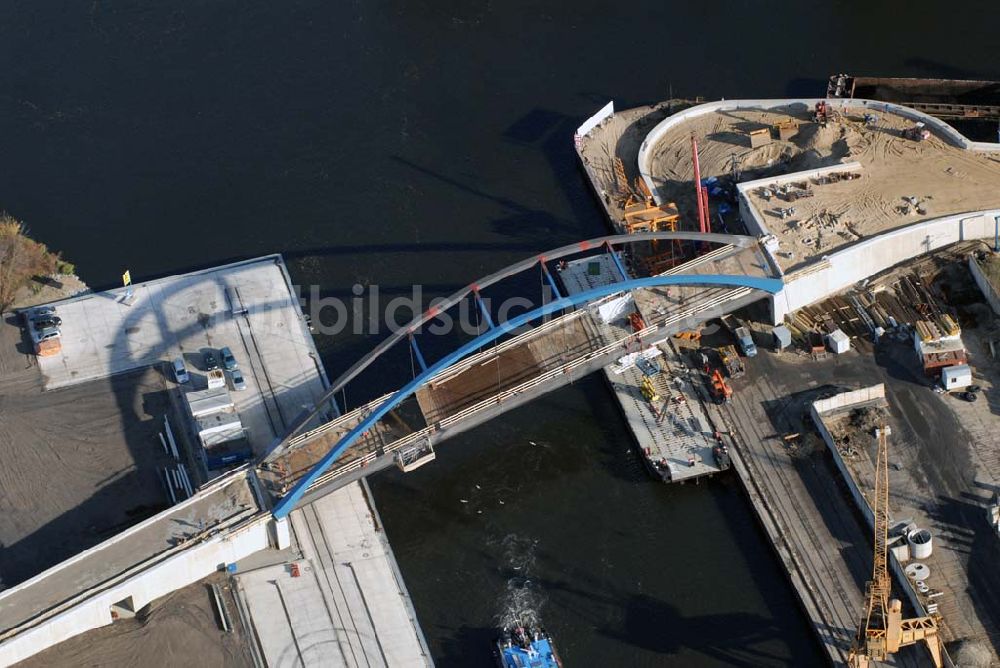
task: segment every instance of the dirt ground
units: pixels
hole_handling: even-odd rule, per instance
[[[57,668],[111,666],[141,666],[147,668],[174,666],[207,666],[232,668],[253,666],[247,634],[242,624],[225,576],[217,574],[153,602],[147,611],[141,611],[135,619],[121,620],[113,624],[78,636],[46,650],[16,665],[20,668]],[[234,629],[232,633],[221,631],[209,588],[210,583],[219,584]]]
[[[803,111],[767,112],[746,110],[715,113],[691,120],[666,134],[653,150],[654,175],[661,196],[677,202],[683,215],[693,210],[691,135],[699,137],[699,156],[702,178],[729,176],[735,159],[742,182],[854,161],[862,164],[861,179],[825,184],[807,183],[814,196],[789,202],[752,193],[751,199],[780,243],[779,260],[790,270],[809,258],[863,238],[901,226],[954,213],[998,207],[1000,203],[1000,155],[976,153],[952,146],[934,134],[922,143],[900,137],[901,130],[913,125],[907,118],[874,110],[879,120],[870,128],[863,123],[864,108],[858,107],[842,118],[823,127],[810,121],[810,113]],[[798,133],[786,141],[776,140],[767,145],[751,149],[746,132],[792,118],[800,123]],[[779,208],[794,208],[794,213],[783,219],[776,213]],[[915,198],[916,207],[904,200],[907,196]]]
[[[157,436],[169,404],[164,380],[159,370],[152,368],[44,393],[40,374],[14,317],[8,315],[0,325],[0,466],[0,572],[4,586],[10,587],[156,513],[168,503],[157,470],[168,461]]]
[[[614,170],[614,158],[621,158],[630,187],[634,189],[635,179],[639,176],[637,158],[639,149],[647,134],[658,123],[674,112],[689,105],[678,101],[668,101],[655,105],[618,111],[611,118],[606,120],[585,139],[580,148],[581,157],[595,179],[595,187],[610,207],[615,221],[619,221],[624,214],[615,197],[619,187]]]
[[[14,307],[21,308],[47,303],[81,294],[89,291],[88,286],[75,275],[52,275],[54,276],[36,277],[26,286],[20,289],[15,296]]]

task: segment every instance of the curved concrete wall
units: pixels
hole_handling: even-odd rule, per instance
[[[638,165],[640,173],[659,204],[663,203],[660,199],[650,171],[651,150],[667,132],[692,119],[719,111],[758,110],[772,110],[791,107],[794,111],[811,111],[820,100],[826,100],[833,109],[843,110],[849,108],[868,108],[877,111],[894,113],[923,123],[956,146],[969,150],[987,152],[1000,152],[1000,144],[985,142],[973,142],[944,121],[905,106],[873,100],[852,99],[797,98],[786,99],[724,100],[702,104],[674,114],[659,123],[648,133],[639,150]]]
[[[786,314],[842,291],[863,280],[917,256],[943,248],[957,242],[980,239],[994,239],[1000,225],[1000,209],[952,215],[918,223],[875,236],[823,257],[814,264],[786,275],[784,289],[772,298],[775,325],[780,323]]]

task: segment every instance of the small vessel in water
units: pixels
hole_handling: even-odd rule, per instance
[[[500,637],[496,642],[495,650],[499,668],[562,668],[562,664],[550,635],[540,626],[525,627],[520,624],[512,628],[504,628]]]

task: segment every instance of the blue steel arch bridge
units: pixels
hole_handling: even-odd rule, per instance
[[[478,280],[435,304],[394,332],[332,382],[324,396],[294,421],[285,435],[274,444],[258,468],[259,478],[277,500],[272,512],[280,520],[302,502],[312,500],[360,478],[395,464],[408,471],[434,459],[436,444],[607,365],[631,351],[643,349],[707,319],[730,312],[783,289],[779,271],[770,264],[757,239],[748,236],[686,232],[657,232],[608,236],[565,246],[527,259]],[[409,346],[415,365],[398,389],[352,409],[335,403],[346,387],[377,360],[399,346]],[[498,283],[528,272],[538,272],[550,289],[551,298],[535,308],[499,322],[482,293]],[[424,355],[421,339],[430,335],[428,325],[465,302],[481,315],[479,333],[435,360]],[[686,244],[700,254],[664,272],[648,276],[635,275],[636,255],[665,244]],[[398,417],[394,409],[415,398],[423,423],[412,427]],[[567,271],[585,263],[586,271]]]

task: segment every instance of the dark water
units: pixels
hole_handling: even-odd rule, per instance
[[[78,264],[82,277],[94,286],[110,286],[127,266],[136,279],[277,251],[286,254],[295,281],[343,296],[353,283],[377,283],[389,294],[420,282],[431,296],[534,252],[602,233],[606,227],[577,169],[570,138],[579,122],[612,97],[621,108],[677,95],[761,97],[818,93],[830,72],[997,79],[995,3],[965,3],[942,13],[939,3],[672,3],[385,2],[244,2],[8,2],[0,5],[0,156],[0,205],[29,224],[34,234]],[[671,488],[649,483],[631,454],[628,434],[600,377],[593,377],[448,444],[437,463],[405,478],[388,474],[374,481],[376,496],[434,654],[442,665],[480,666],[509,581],[527,581],[571,665],[811,665],[822,659],[738,487],[731,483]],[[327,368],[335,375],[378,339],[343,336],[319,341]],[[384,376],[351,390],[359,398],[397,382]]]

